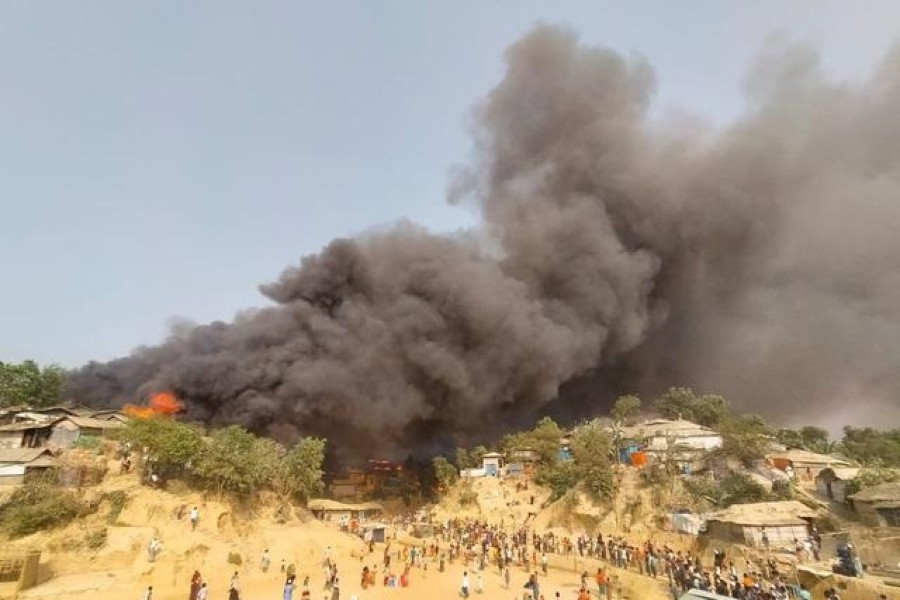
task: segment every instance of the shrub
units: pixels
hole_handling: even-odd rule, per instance
[[[0,526],[10,537],[19,537],[47,529],[66,525],[77,517],[90,512],[91,508],[80,500],[74,493],[57,489],[41,484],[27,484],[15,491],[0,508]]]
[[[92,550],[97,550],[103,547],[106,543],[108,531],[106,528],[102,528],[93,531],[85,537],[85,546]]]
[[[243,560],[241,554],[236,552],[229,552],[227,558],[228,563],[239,567],[243,564]]]
[[[107,517],[107,522],[111,524],[115,523],[127,503],[127,497],[124,491],[120,490],[118,490],[105,494],[104,497],[109,504],[109,513]]]
[[[571,489],[575,486],[578,480],[574,465],[571,460],[551,466],[540,467],[537,472],[535,478],[536,483],[549,487],[551,491],[551,500],[557,500],[562,497]]]
[[[101,445],[101,441],[99,437],[95,436],[86,435],[82,435],[77,439],[73,445],[74,448],[94,450],[98,449]]]

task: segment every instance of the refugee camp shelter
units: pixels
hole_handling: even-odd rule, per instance
[[[366,542],[370,540],[375,543],[385,543],[386,539],[387,525],[383,523],[370,523],[360,526],[360,534]]]
[[[16,422],[0,426],[0,449],[33,448],[37,448],[45,446],[50,437],[53,423],[53,421],[45,422]]]
[[[56,448],[70,448],[83,438],[88,437],[99,438],[108,436],[113,432],[122,428],[123,424],[117,421],[103,420],[89,417],[67,416],[56,420],[53,424],[48,444]]]
[[[493,452],[489,452],[482,455],[482,468],[487,476],[492,476],[496,477],[500,475],[504,466],[504,454]]]
[[[845,459],[828,455],[820,454],[797,448],[771,454],[767,456],[775,468],[787,472],[792,471],[795,480],[799,482],[810,486],[814,485],[817,477],[824,469],[837,467],[841,468],[853,466]]]
[[[850,497],[853,507],[863,520],[881,526],[900,527],[900,481],[899,482],[885,483],[864,489]]]
[[[820,471],[816,478],[816,489],[818,493],[832,501],[839,502],[845,502],[845,494],[846,484],[856,478],[861,469],[854,467],[829,467]]]
[[[363,522],[381,517],[384,510],[382,505],[374,502],[355,504],[348,504],[328,499],[313,499],[308,502],[307,507],[318,519],[325,521],[338,521],[345,519],[352,521]]]
[[[714,430],[686,420],[653,419],[635,425],[622,428],[621,435],[622,442],[618,449],[620,460],[636,466],[643,465],[646,459],[660,458],[673,451],[674,457],[685,471],[692,470],[700,466],[702,457],[710,450],[720,447],[722,443],[722,436]]]
[[[817,514],[799,501],[781,501],[745,504],[738,504],[707,516],[706,533],[711,538],[731,543],[740,543],[762,548],[767,538],[769,547],[793,546],[794,540],[807,539],[810,526]]]
[[[48,470],[56,467],[57,463],[51,451],[46,448],[16,448],[14,449],[0,449],[0,488],[9,486],[22,485],[27,479],[39,478],[45,474]]]
[[[116,421],[124,424],[129,421],[129,417],[119,410],[115,409],[108,409],[106,410],[96,411],[90,414],[89,416],[95,419],[106,421]]]

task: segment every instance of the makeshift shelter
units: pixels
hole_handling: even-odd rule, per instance
[[[622,444],[618,448],[619,457],[621,462],[638,466],[663,457],[674,452],[674,456],[683,472],[689,472],[701,466],[700,460],[710,450],[720,447],[722,443],[722,436],[714,430],[686,420],[653,419],[635,425],[622,428],[621,433]],[[640,452],[645,452],[647,457],[639,457],[635,462],[634,455]]]
[[[800,449],[789,449],[784,451],[771,454],[768,457],[774,467],[784,472],[792,471],[795,479],[800,482],[809,485],[814,485],[816,479],[823,469],[838,467],[851,467],[851,463],[845,459],[828,455],[820,454]]]
[[[58,448],[69,448],[76,444],[81,438],[88,437],[100,438],[108,436],[112,432],[122,428],[123,424],[117,421],[104,420],[88,417],[68,416],[59,419],[53,423],[52,430],[48,443],[52,446]]]
[[[46,445],[51,435],[52,426],[55,421],[48,421],[44,422],[17,422],[0,426],[0,449],[33,448],[38,448]]]
[[[314,515],[318,519],[325,521],[347,520],[361,523],[371,519],[378,518],[383,514],[384,510],[382,505],[374,502],[363,503],[359,504],[347,504],[328,499],[313,499],[308,502],[307,507]]]
[[[851,496],[850,499],[855,510],[863,519],[873,524],[884,526],[900,527],[900,481],[899,482],[885,483],[867,488]]]
[[[360,533],[363,538],[368,541],[370,540],[375,543],[385,543],[386,537],[387,525],[383,523],[371,523],[360,526]]]
[[[856,478],[859,473],[860,469],[855,467],[829,467],[821,471],[816,478],[816,490],[822,495],[835,502],[845,502],[845,496],[846,484]]]
[[[504,464],[504,454],[493,452],[489,452],[482,455],[482,467],[486,475],[495,477],[501,474]]]
[[[46,448],[16,448],[14,449],[0,449],[0,487],[20,485],[32,478],[40,478],[50,469],[57,467],[57,463],[51,451]]]
[[[798,501],[782,501],[734,505],[724,510],[710,514],[707,518],[706,532],[709,537],[731,543],[740,543],[760,547],[767,545],[773,547],[789,545],[793,546],[794,541],[807,538],[812,520],[816,517],[816,513]]]

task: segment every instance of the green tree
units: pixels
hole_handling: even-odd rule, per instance
[[[31,360],[26,360],[21,363],[6,363],[0,362],[0,406],[32,406],[37,407],[54,405],[59,403],[64,373],[63,369],[57,365],[52,365],[41,367],[35,362]]]
[[[198,476],[219,493],[226,491],[242,495],[248,495],[260,489],[273,475],[273,465],[277,465],[280,459],[278,445],[266,440],[262,441],[241,427],[233,425],[222,429],[216,430],[205,445],[196,462],[195,471]]]
[[[617,424],[625,424],[635,415],[641,410],[641,399],[636,395],[624,395],[617,398],[612,411],[612,415]]]
[[[655,400],[653,404],[655,410],[664,417],[670,419],[685,419],[710,428],[715,428],[730,415],[727,401],[721,396],[713,394],[706,394],[698,396],[689,388],[670,388],[667,392]]]
[[[457,448],[456,453],[456,464],[459,469],[470,469],[479,468],[482,464],[482,458],[484,454],[488,452],[487,448],[481,444],[469,450],[462,448]]]
[[[719,451],[723,455],[739,460],[746,466],[750,466],[756,461],[764,458],[768,451],[774,438],[772,433],[760,416],[756,415],[745,414],[728,418],[721,423],[720,427],[723,443]]]
[[[432,462],[436,479],[442,490],[447,490],[458,480],[459,474],[456,468],[444,456],[436,456]]]
[[[550,417],[543,417],[532,430],[524,431],[506,435],[501,442],[501,448],[506,453],[522,450],[530,450],[536,453],[538,465],[551,466],[559,462],[560,442],[564,432]]]
[[[613,442],[606,430],[598,422],[587,423],[576,429],[572,439],[572,453],[575,476],[584,483],[589,492],[598,500],[609,500],[614,494],[616,490],[616,480],[612,466]]]
[[[309,437],[300,439],[287,453],[282,461],[285,466],[285,470],[292,483],[291,488],[292,494],[304,502],[313,497],[322,493],[324,487],[322,478],[324,474],[323,466],[325,455],[326,440],[322,438]]]
[[[170,474],[183,470],[185,466],[198,458],[203,447],[203,442],[200,430],[195,426],[160,417],[154,417],[143,419],[130,419],[120,433],[121,440],[131,442],[137,449],[146,448],[159,473]]]
[[[861,470],[856,477],[846,484],[845,492],[845,496],[848,497],[853,495],[864,489],[885,483],[891,483],[900,481],[900,475],[897,471],[881,467]]]
[[[891,467],[900,467],[900,429],[881,431],[871,428],[856,428],[849,426],[845,426],[841,446],[847,456],[867,466],[876,466],[881,465]]]

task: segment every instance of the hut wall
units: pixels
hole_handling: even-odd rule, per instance
[[[745,542],[749,545],[759,547],[763,546],[762,535],[764,530],[769,541],[769,546],[774,547],[793,546],[795,540],[804,540],[808,535],[808,530],[806,525],[776,525],[772,526],[743,526],[743,537]]]

